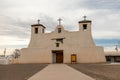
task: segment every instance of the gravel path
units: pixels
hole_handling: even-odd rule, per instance
[[[120,65],[111,65],[97,64],[67,64],[70,66],[80,71],[81,72],[82,72],[96,79],[97,80],[120,80]]]
[[[46,68],[47,64],[13,64],[11,65],[0,65],[0,80],[26,80],[33,75],[44,68],[45,66]]]

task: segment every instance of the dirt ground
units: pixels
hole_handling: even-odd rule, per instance
[[[84,73],[96,79],[97,80],[120,80],[120,65],[113,65],[99,64],[67,64],[70,66],[82,72],[83,73]]]
[[[46,68],[47,64],[13,64],[11,65],[0,65],[0,80],[26,80],[33,75],[44,68],[45,66]]]
[[[78,70],[78,71],[82,71],[81,72],[86,74],[96,79],[97,80],[120,80],[120,65],[114,65],[98,64],[66,64]],[[0,65],[0,80],[26,80],[33,75],[47,66],[49,64],[14,64],[12,65]]]

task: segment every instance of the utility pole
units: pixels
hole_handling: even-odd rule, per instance
[[[116,52],[118,52],[118,48],[117,44],[115,48]]]
[[[6,54],[6,47],[4,50],[4,58]]]

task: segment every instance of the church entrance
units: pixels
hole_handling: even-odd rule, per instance
[[[52,51],[53,63],[63,63],[63,50],[54,50]]]

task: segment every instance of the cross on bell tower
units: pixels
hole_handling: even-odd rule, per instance
[[[38,24],[40,24],[40,20],[38,18]]]
[[[84,20],[85,21],[87,17],[88,16],[83,16]]]
[[[59,21],[59,25],[61,25],[61,23],[62,19],[60,18],[57,20]]]

